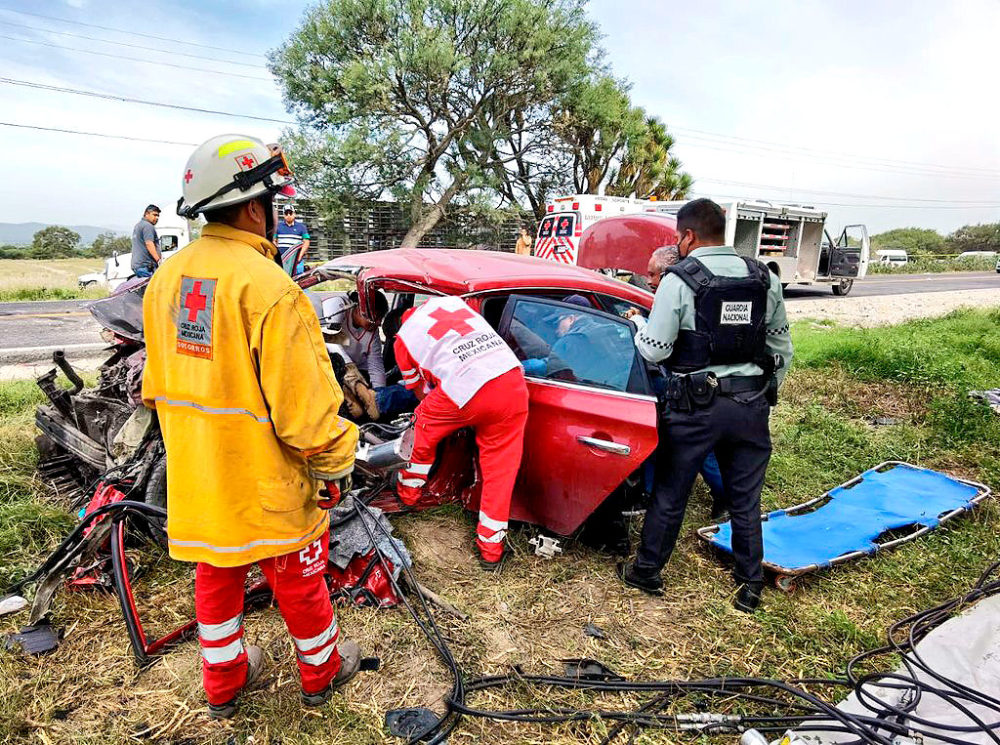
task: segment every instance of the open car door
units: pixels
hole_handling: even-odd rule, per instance
[[[639,469],[657,444],[657,410],[646,368],[632,342],[635,330],[631,322],[612,314],[552,300],[514,295],[507,302],[498,330],[524,365],[530,402],[523,458],[512,501],[511,519],[540,525],[560,535],[571,535],[629,475]]]
[[[830,276],[834,277],[855,278],[863,278],[867,274],[870,252],[870,241],[865,224],[847,225],[836,242],[830,241]]]

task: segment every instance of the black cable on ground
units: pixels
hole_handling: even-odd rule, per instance
[[[449,710],[434,726],[411,737],[410,744],[428,738],[437,744],[458,724],[459,715],[524,723],[569,723],[600,719],[617,722],[601,743],[611,743],[629,728],[665,728],[706,734],[744,731],[752,726],[764,733],[788,730],[841,732],[855,736],[857,744],[891,745],[896,736],[922,736],[957,745],[966,743],[965,733],[984,732],[995,742],[1000,743],[1000,700],[952,680],[934,671],[915,650],[916,643],[962,608],[1000,591],[1000,581],[987,581],[1000,567],[999,561],[986,570],[969,593],[895,623],[888,631],[889,645],[860,654],[849,662],[844,679],[803,679],[789,682],[754,678],[721,678],[692,681],[663,681],[643,682],[515,674],[481,677],[463,683],[462,674],[409,567],[401,567],[418,598],[425,620],[409,602],[386,566],[387,573],[409,612],[447,665],[453,676],[453,690],[448,702]],[[660,694],[633,711],[556,708],[550,706],[496,711],[477,708],[466,704],[467,693],[519,684],[548,689],[585,690],[604,693],[643,692]],[[715,696],[777,712],[768,715],[736,714],[728,715],[668,714],[663,711],[677,700],[693,694]],[[970,725],[953,725],[918,717],[914,713],[922,695],[938,696],[968,718]],[[871,715],[851,714],[800,687],[807,684],[852,689]],[[889,653],[899,653],[909,674],[882,673],[860,676],[855,671],[861,662]],[[911,692],[905,702],[897,706],[873,697],[864,687],[876,683],[884,688],[895,688]],[[979,705],[996,714],[997,722],[986,722],[962,702]],[[791,697],[789,701],[754,692],[767,688]],[[376,536],[364,520],[359,503],[353,505],[374,544]],[[922,671],[941,685],[917,678],[916,670]],[[897,641],[901,629],[909,629],[905,641]],[[389,561],[378,548],[380,560]],[[376,522],[383,534],[392,535]]]

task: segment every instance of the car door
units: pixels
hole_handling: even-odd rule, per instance
[[[548,299],[513,295],[507,303],[498,330],[524,365],[530,402],[523,457],[512,502],[511,519],[538,524],[560,535],[572,534],[629,475],[637,470],[654,450],[657,440],[657,411],[646,369],[633,344],[634,327],[629,321],[604,312]]]
[[[866,276],[869,261],[870,249],[870,242],[866,226],[861,224],[846,226],[835,243],[831,241],[828,232],[826,237],[830,243],[830,254],[829,265],[830,277],[862,278]]]

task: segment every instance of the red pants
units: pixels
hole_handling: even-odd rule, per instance
[[[521,369],[517,368],[485,384],[465,406],[460,408],[439,388],[432,390],[416,409],[415,442],[409,466],[401,472],[397,489],[400,499],[408,505],[416,502],[431,470],[438,444],[447,436],[462,428],[474,427],[483,481],[476,543],[483,557],[489,561],[497,561],[502,557],[509,516],[512,492],[522,456],[524,432],[528,408],[528,395]]]
[[[327,564],[329,536],[328,532],[300,551],[258,562],[274,596],[296,648],[302,688],[306,693],[316,693],[324,689],[340,669],[340,656],[337,649],[339,630],[324,578]],[[250,565],[222,568],[199,562],[196,569],[195,588],[196,615],[203,660],[203,683],[209,703],[217,705],[231,701],[245,685],[247,671],[247,656],[242,643],[245,584]]]

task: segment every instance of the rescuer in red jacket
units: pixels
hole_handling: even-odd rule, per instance
[[[512,491],[522,455],[524,433],[528,407],[528,395],[520,362],[505,342],[484,319],[458,297],[439,297],[407,312],[393,347],[404,385],[422,399],[416,410],[415,443],[409,465],[401,472],[397,488],[400,499],[409,506],[417,502],[431,470],[439,442],[452,433],[464,427],[474,428],[483,480],[476,544],[482,565],[489,570],[500,566],[505,556],[505,541]]]

